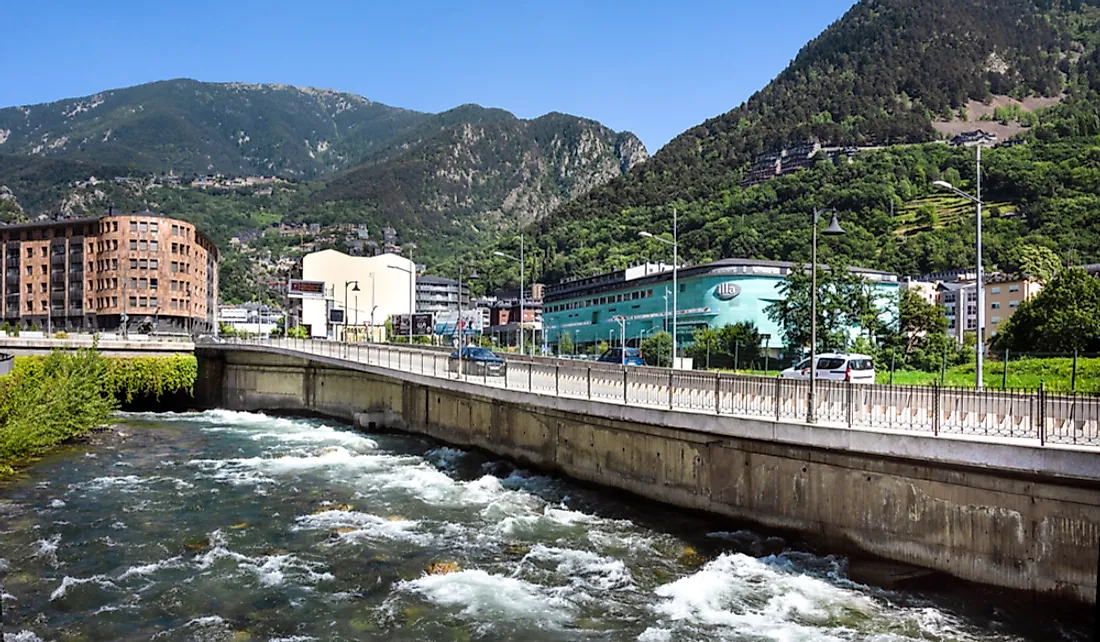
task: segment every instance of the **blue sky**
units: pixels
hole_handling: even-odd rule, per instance
[[[595,119],[614,129],[634,131],[652,152],[686,129],[737,106],[783,69],[803,45],[846,12],[854,0],[782,0],[755,3],[747,0],[597,2],[580,0],[487,2],[450,0],[333,2],[242,1],[169,3],[128,0],[101,2],[62,0],[51,2],[10,2],[5,10],[5,33],[0,42],[0,107],[45,102],[151,81],[185,76],[206,81],[274,82],[330,88],[356,93],[382,103],[425,111],[441,111],[466,102],[504,108],[526,119],[556,110]]]

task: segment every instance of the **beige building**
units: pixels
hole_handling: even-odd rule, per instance
[[[303,299],[301,323],[309,328],[311,336],[338,340],[345,338],[345,329],[349,338],[369,338],[376,341],[384,339],[384,326],[387,319],[396,314],[409,314],[415,291],[415,264],[408,259],[394,253],[368,257],[354,257],[335,250],[324,250],[306,255],[302,260],[302,279],[309,281],[322,281],[326,284],[324,299]],[[344,312],[346,323],[334,323],[329,320],[332,309]]]
[[[923,300],[930,304],[934,305],[938,303],[938,288],[936,283],[924,281],[919,281],[911,278],[907,278],[899,282],[899,289],[902,291],[912,291]]]
[[[987,338],[995,335],[1022,302],[1035,297],[1042,288],[1042,284],[1037,281],[1006,274],[997,274],[986,280],[984,294],[985,313],[988,331]]]

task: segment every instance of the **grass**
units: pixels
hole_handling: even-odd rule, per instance
[[[983,383],[986,389],[1038,389],[1041,383],[1048,391],[1057,392],[1076,391],[1082,393],[1100,393],[1100,358],[1082,358],[1078,359],[1075,389],[1073,378],[1073,358],[1024,358],[1009,361],[1006,375],[1004,362],[987,360],[984,365]],[[943,385],[950,387],[972,388],[975,384],[975,368],[973,362],[946,369]],[[903,370],[894,372],[893,385],[932,385],[940,380],[940,372]],[[876,382],[880,384],[890,384],[890,370],[879,369],[876,373]],[[780,371],[773,369],[768,372],[747,369],[737,371],[738,374],[776,376]]]
[[[896,235],[903,236],[932,227],[941,228],[956,223],[961,219],[972,219],[975,212],[973,203],[961,197],[945,194],[937,194],[908,202],[896,213],[895,220],[897,226]],[[992,216],[994,212],[1006,213],[1018,211],[1016,204],[1008,201],[988,201],[982,216]],[[934,227],[920,220],[919,210],[930,203],[937,209],[938,222]]]

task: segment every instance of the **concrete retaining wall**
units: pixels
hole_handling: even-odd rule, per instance
[[[231,347],[198,350],[200,371],[196,395],[206,405],[245,410],[312,411],[370,426],[397,428],[428,435],[455,445],[477,447],[543,469],[679,506],[752,521],[765,526],[803,531],[832,544],[947,573],[970,581],[1096,602],[1097,555],[1100,550],[1100,453],[1008,443],[988,443],[923,435],[835,429],[784,422],[698,415],[495,389],[340,362],[324,357],[305,358],[286,351]]]

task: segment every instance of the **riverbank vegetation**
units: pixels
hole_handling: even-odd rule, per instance
[[[164,395],[192,391],[197,374],[197,360],[191,355],[113,359],[105,357],[92,348],[74,351],[55,351],[47,357],[17,357],[12,373],[0,378],[0,476],[11,473],[15,465],[106,423],[120,405],[144,397],[159,399]]]

